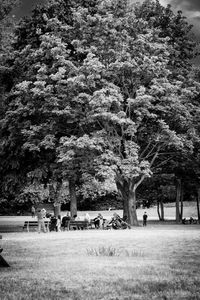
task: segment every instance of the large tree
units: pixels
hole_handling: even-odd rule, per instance
[[[123,195],[124,205],[124,213],[132,225],[138,225],[136,210],[136,190],[146,176],[151,176],[154,166],[158,167],[163,165],[173,157],[175,153],[182,151],[192,151],[193,143],[191,129],[193,116],[190,101],[197,92],[193,82],[186,78],[173,76],[169,68],[169,63],[173,47],[169,47],[168,38],[161,35],[161,28],[155,28],[142,18],[136,18],[133,12],[125,1],[113,2],[104,0],[98,7],[98,11],[93,15],[88,15],[88,10],[80,8],[74,12],[73,26],[67,30],[74,40],[73,44],[79,52],[88,55],[77,71],[77,75],[68,80],[74,87],[78,85],[76,98],[84,99],[84,110],[87,116],[86,123],[91,125],[83,136],[67,137],[61,139],[60,159],[65,165],[85,149],[88,154],[88,147],[99,152],[95,160],[97,178],[101,179],[112,175],[119,191]]]

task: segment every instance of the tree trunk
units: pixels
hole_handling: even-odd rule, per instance
[[[130,191],[128,197],[128,204],[127,202],[128,210],[128,223],[131,225],[135,226],[139,226],[138,219],[137,220],[136,205],[136,190],[132,190],[134,191]]]
[[[160,202],[161,214],[161,221],[164,221],[164,206],[162,198]]]
[[[180,219],[182,222],[183,216],[183,199],[184,195],[183,184],[181,184],[181,188],[180,203],[181,204],[180,211]]]
[[[128,200],[128,195],[124,195],[123,198],[123,218],[126,219],[127,218],[128,220],[128,202],[127,198]]]
[[[200,225],[200,210],[199,206],[200,196],[200,188],[198,188],[197,191],[197,214],[198,222]]]
[[[61,216],[61,195],[62,185],[62,181],[57,181],[54,188],[55,193],[54,204],[54,213],[57,218],[60,214]]]
[[[49,186],[49,200],[52,202],[56,201],[55,200],[55,191],[54,187],[52,183],[50,183]]]
[[[160,203],[158,199],[157,204],[157,211],[159,219],[160,220],[161,220],[160,207]]]
[[[116,182],[116,185],[118,189],[118,191],[122,198],[123,202],[123,217],[124,219],[128,219],[128,186],[127,182],[124,182],[122,187],[122,184],[118,182]]]
[[[61,204],[59,203],[55,203],[54,206],[54,214],[56,218],[60,215],[61,215]]]
[[[70,211],[71,217],[75,217],[73,216],[77,215],[77,200],[76,195],[75,184],[73,180],[69,180],[69,186],[70,202]]]
[[[181,180],[182,179],[178,178],[176,180],[176,223],[179,223],[180,221],[180,215],[179,206],[181,195]]]
[[[123,185],[118,183],[117,184],[118,189],[123,199],[123,217],[127,217],[127,222],[132,226],[137,226],[139,225],[136,212],[136,188],[130,188],[130,184],[124,180]]]

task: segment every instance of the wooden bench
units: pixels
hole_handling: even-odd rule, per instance
[[[0,268],[1,267],[10,267],[10,266],[2,256],[0,253]],[[4,249],[0,247],[0,252],[1,254],[3,250]],[[2,239],[2,235],[0,235],[0,239]]]
[[[86,229],[88,229],[90,224],[88,221],[82,221],[79,220],[75,221],[70,221],[69,225],[69,229],[76,229],[74,230],[79,229],[83,229],[81,230]]]
[[[24,222],[23,231],[26,227],[28,233],[30,230],[30,228],[38,227],[38,221],[26,221]],[[47,229],[48,232],[49,230],[49,225],[50,221],[44,221],[46,229]]]

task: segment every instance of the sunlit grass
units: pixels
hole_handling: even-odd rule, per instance
[[[199,273],[200,265],[199,234],[199,226],[166,226],[158,229],[146,228],[139,228],[131,230],[115,231],[92,230],[63,232],[59,233],[53,232],[47,234],[27,233],[12,233],[3,235],[3,256],[11,264],[10,268],[0,269],[0,299],[51,299],[93,300],[100,299],[111,300],[172,299],[178,300],[187,299],[200,299],[200,282]]]

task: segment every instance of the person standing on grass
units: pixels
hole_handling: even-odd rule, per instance
[[[144,212],[143,217],[143,226],[147,226],[147,220],[148,216],[146,212]]]
[[[46,231],[44,219],[46,215],[46,213],[45,209],[41,209],[43,210],[38,210],[37,214],[38,226],[38,233],[42,232],[41,231],[41,228],[45,234],[46,232]]]

